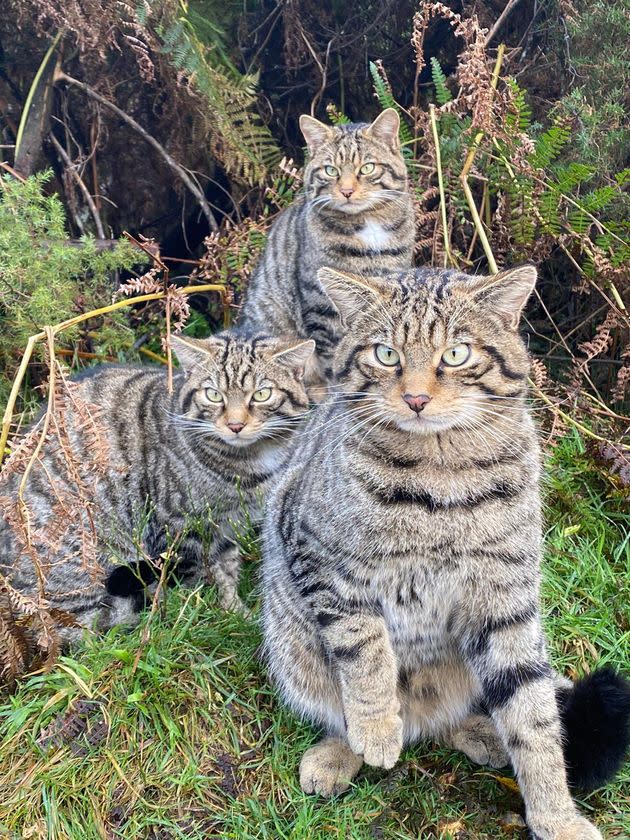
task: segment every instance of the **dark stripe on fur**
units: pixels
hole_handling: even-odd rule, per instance
[[[552,671],[547,663],[528,663],[506,668],[494,674],[488,675],[483,681],[483,698],[491,711],[504,707],[512,698],[520,688],[534,681],[551,677]]]

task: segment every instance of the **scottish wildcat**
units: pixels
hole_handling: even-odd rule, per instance
[[[318,275],[347,326],[333,361],[339,391],[316,411],[269,498],[264,531],[264,634],[270,671],[289,706],[325,729],[326,738],[303,755],[299,777],[304,792],[332,795],[346,788],[363,763],[390,769],[405,745],[424,737],[442,738],[481,763],[513,763],[525,802],[528,825],[538,840],[595,840],[601,833],[577,812],[566,781],[599,783],[619,767],[628,743],[629,685],[606,668],[573,687],[550,670],[539,612],[541,525],[539,486],[540,456],[535,429],[525,402],[528,355],[517,331],[519,315],[535,283],[536,271],[528,265],[490,278],[467,276],[454,271],[422,269],[384,278],[357,278],[324,268]],[[581,766],[578,740],[591,744]]]
[[[163,368],[98,365],[69,386],[78,399],[99,413],[110,466],[98,481],[92,509],[67,510],[66,482],[83,480],[76,469],[68,468],[61,446],[50,444],[30,475],[25,494],[31,530],[43,574],[43,589],[52,609],[71,614],[80,626],[104,629],[119,622],[134,622],[144,585],[152,580],[151,562],[165,552],[169,540],[177,542],[178,575],[185,578],[200,575],[202,561],[208,562],[224,607],[239,606],[237,591],[239,560],[232,522],[242,518],[242,505],[253,509],[285,454],[286,444],[308,406],[302,379],[304,367],[315,346],[312,341],[297,342],[257,336],[247,338],[228,332],[203,340],[173,336],[172,343],[183,369],[174,375],[174,393],[169,397]],[[14,588],[25,595],[37,594],[40,584],[33,559],[5,519],[0,519],[0,571]],[[71,402],[60,422],[66,425],[79,462],[87,445],[82,428],[83,418]],[[98,539],[96,557],[86,559],[85,538],[92,518]],[[5,503],[15,498],[20,475],[14,472],[0,490]],[[211,544],[189,523],[194,516],[215,527]],[[82,631],[65,628],[61,635],[68,640]],[[139,554],[133,534],[144,547]]]
[[[317,352],[307,376],[309,384],[329,377],[332,355],[341,331],[337,313],[317,280],[317,269],[327,264],[355,273],[375,275],[412,266],[414,222],[412,199],[408,191],[407,173],[398,138],[399,119],[395,110],[387,109],[373,123],[328,126],[307,115],[301,117],[300,126],[307,144],[309,157],[304,174],[304,195],[281,214],[272,227],[266,248],[251,280],[240,320],[242,326],[279,335],[292,334],[316,340]]]

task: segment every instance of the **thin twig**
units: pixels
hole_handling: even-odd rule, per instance
[[[8,164],[5,162],[0,162],[0,167],[8,172],[15,178],[21,182],[24,183],[27,179],[19,173]]]
[[[540,399],[544,402],[551,408],[553,413],[560,416],[564,421],[573,426],[590,438],[603,442],[607,442],[606,439],[598,435],[575,419],[560,409],[542,390],[537,387],[533,381],[529,379],[529,385],[536,395],[536,397]]]
[[[24,470],[17,492],[19,511],[23,524],[27,547],[31,549],[31,533],[28,508],[24,498],[24,494],[29,476],[35,463],[38,458],[47,436],[54,408],[55,396],[55,375],[54,336],[52,327],[46,327],[45,336],[47,340],[49,359],[49,369],[48,398],[46,411],[43,420],[41,432],[36,446]],[[41,570],[37,568],[38,576],[41,578]]]
[[[476,135],[469,149],[460,177],[461,184],[469,206],[474,225],[482,245],[491,273],[498,274],[498,267],[495,259],[484,227],[476,206],[473,195],[468,182],[469,173],[484,133],[480,130]],[[497,57],[492,76],[491,84],[492,90],[496,90],[501,66],[506,45],[501,44],[498,49]]]
[[[440,208],[442,224],[445,254],[444,252],[444,268],[450,263],[452,266],[456,266],[450,247],[446,209],[446,203],[441,158],[441,152],[437,127],[435,110],[435,106],[432,102],[429,106],[430,117],[432,132],[435,147],[436,163],[440,201]]]
[[[93,217],[98,238],[103,241],[106,238],[101,219],[93,198],[69,157],[66,151],[51,131],[50,139],[65,163],[68,170],[76,182],[83,195]]]
[[[212,231],[218,231],[218,225],[202,191],[185,170],[163,147],[160,143],[129,115],[113,103],[82,82],[60,71],[55,77],[55,81],[64,81],[81,89],[89,96],[114,112],[144,138],[162,157],[170,168],[175,172],[197,199]]]
[[[501,27],[508,16],[518,4],[521,0],[509,0],[506,6],[486,37],[484,45],[487,48]]]

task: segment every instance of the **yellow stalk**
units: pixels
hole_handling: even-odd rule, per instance
[[[134,297],[118,301],[112,304],[78,315],[52,326],[47,326],[41,331],[29,337],[28,341],[15,377],[3,416],[0,434],[0,464],[7,453],[6,446],[10,431],[10,427],[17,397],[36,343],[44,339],[48,339],[49,344],[51,364],[51,384],[54,376],[52,361],[54,357],[54,336],[84,321],[97,317],[140,303],[167,298],[167,292],[159,292]],[[222,284],[202,284],[183,287],[180,292],[188,295],[203,292],[218,292],[221,296],[224,309],[224,325],[229,327],[230,319],[229,313],[230,295],[229,288]]]

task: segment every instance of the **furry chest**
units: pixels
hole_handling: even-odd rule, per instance
[[[390,241],[391,233],[385,229],[383,225],[376,221],[367,221],[362,229],[356,232],[356,236],[361,242],[363,246],[372,250],[379,250],[388,245]]]

